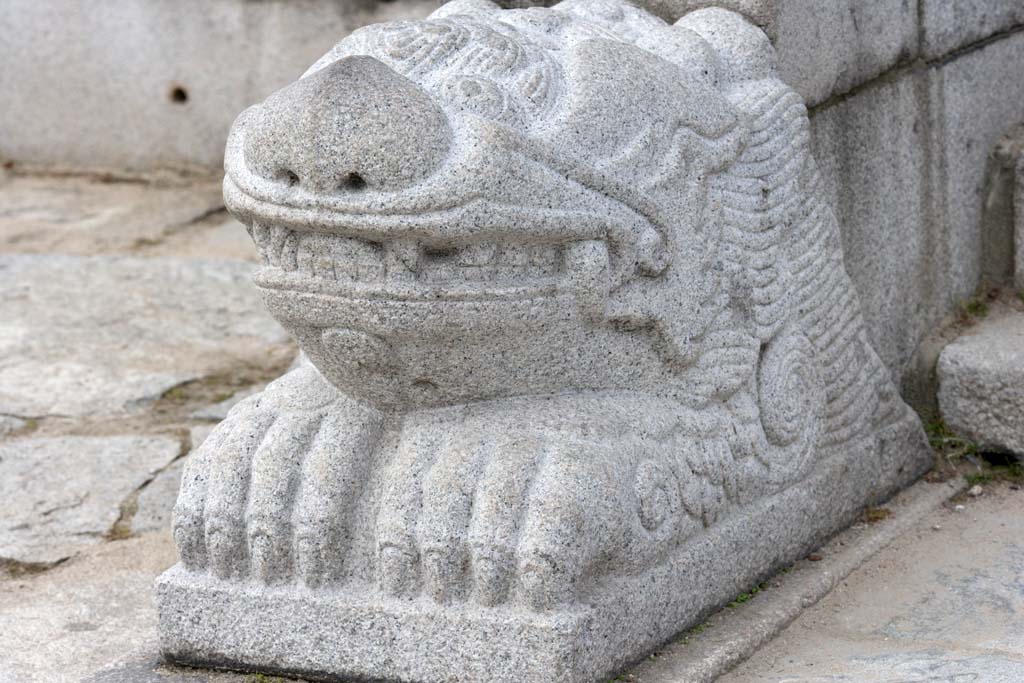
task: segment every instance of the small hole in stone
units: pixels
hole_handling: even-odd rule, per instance
[[[289,186],[293,186],[298,185],[300,179],[298,175],[291,170],[285,169],[279,173],[279,180]]]
[[[185,104],[189,98],[187,90],[179,85],[172,87],[169,93],[169,99],[176,104]]]
[[[359,173],[348,173],[343,182],[343,188],[350,190],[361,190],[365,188],[367,184],[364,178]]]

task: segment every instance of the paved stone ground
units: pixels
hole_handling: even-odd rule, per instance
[[[97,179],[0,175],[0,571],[0,575],[33,572],[60,564],[92,546],[143,531],[165,528],[185,455],[223,415],[225,403],[260,386],[290,365],[297,351],[288,336],[265,311],[249,278],[256,254],[243,228],[223,210],[218,179],[162,186]]]
[[[1017,683],[1024,680],[1024,492],[1019,486],[1000,483],[985,486],[981,497],[964,496],[939,509],[844,580],[831,594],[801,615],[773,641],[731,673],[718,680],[723,683]]]
[[[153,579],[176,559],[167,527],[184,456],[206,436],[231,403],[281,373],[296,351],[263,309],[246,277],[255,255],[242,228],[223,213],[216,181],[169,187],[74,178],[0,177],[0,476],[0,683],[251,683],[274,680],[258,676],[163,668],[157,661],[156,617],[151,590]],[[984,493],[932,510],[748,661],[721,679],[725,683],[832,683],[998,683],[1024,680],[1024,494],[1004,482],[985,485]],[[748,605],[769,605],[774,598],[770,580]],[[822,550],[867,536],[855,529]],[[641,666],[619,680],[647,681]],[[804,561],[798,569],[812,575],[816,564]]]

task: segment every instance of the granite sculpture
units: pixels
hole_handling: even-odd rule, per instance
[[[489,0],[455,0],[426,20],[369,26],[346,38],[297,81],[238,117],[226,153],[225,197],[230,211],[247,225],[264,261],[255,279],[270,310],[300,342],[308,361],[235,408],[188,463],[173,519],[181,562],[158,581],[162,651],[175,662],[337,679],[412,681],[594,681],[628,664],[808,549],[926,469],[931,459],[919,422],[904,404],[865,333],[859,301],[846,273],[835,215],[826,202],[811,150],[805,103],[777,77],[769,38],[741,15],[719,8],[697,9],[672,26],[622,0],[565,0],[551,9],[501,10]]]

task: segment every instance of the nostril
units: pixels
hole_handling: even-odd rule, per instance
[[[288,169],[283,169],[277,173],[277,179],[281,182],[289,186],[295,186],[299,184],[300,180],[299,176],[294,172]]]
[[[186,89],[180,85],[173,85],[168,94],[170,101],[176,104],[182,105],[188,102],[189,97]]]
[[[358,191],[364,189],[367,185],[365,179],[358,173],[354,172],[347,174],[342,183],[342,189],[354,191]]]

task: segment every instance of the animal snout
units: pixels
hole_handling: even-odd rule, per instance
[[[422,88],[372,57],[352,56],[337,61],[275,93],[260,106],[246,128],[245,159],[250,171],[266,180],[319,193],[355,193],[364,190],[395,191],[415,184],[436,172],[451,145],[451,131],[445,113]]]

